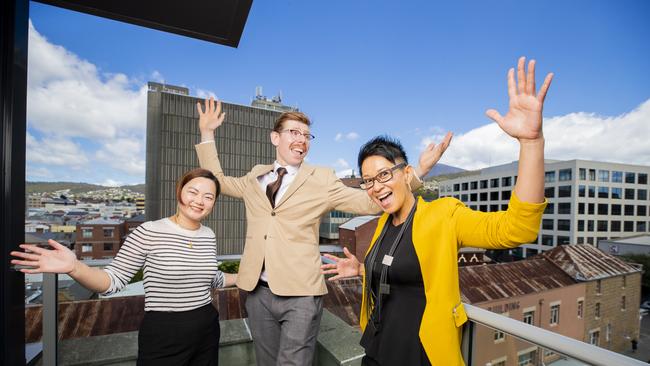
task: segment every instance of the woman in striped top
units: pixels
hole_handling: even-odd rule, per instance
[[[211,304],[211,288],[235,285],[236,275],[220,272],[217,267],[215,235],[211,229],[200,224],[202,220],[209,215],[220,192],[219,182],[210,171],[203,169],[194,169],[183,175],[176,184],[178,207],[175,215],[161,220],[145,222],[129,235],[110,265],[103,269],[92,268],[77,259],[72,251],[53,240],[48,241],[53,249],[49,250],[26,244],[20,245],[26,252],[11,252],[17,259],[12,260],[13,264],[30,266],[20,270],[25,273],[40,273],[44,272],[65,273],[90,290],[105,294],[112,294],[124,288],[139,270],[143,268],[145,295],[145,315],[139,331],[138,365],[218,365],[219,324],[217,311]]]

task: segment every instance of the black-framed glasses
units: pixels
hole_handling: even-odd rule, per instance
[[[310,141],[312,140],[316,137],[315,136],[309,133],[304,133],[301,131],[297,129],[284,129],[286,130],[281,130],[280,133],[283,132],[289,132],[293,138],[293,139],[299,139],[302,135],[306,140]]]
[[[360,183],[360,188],[366,190],[372,188],[374,185],[375,180],[380,183],[385,183],[389,181],[393,178],[393,171],[406,167],[407,163],[403,162],[383,171],[379,172],[378,174],[371,178],[363,178],[361,185]]]

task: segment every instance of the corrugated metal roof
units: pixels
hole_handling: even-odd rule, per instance
[[[377,216],[360,216],[352,218],[339,226],[339,228],[341,228],[349,230],[354,230],[358,227],[372,220],[377,218]]]
[[[567,286],[577,283],[564,272],[544,258],[536,257],[531,259],[514,262],[489,265],[469,266],[459,268],[459,274],[460,288],[463,300],[470,303],[478,303],[534,293]]]
[[[627,263],[615,256],[606,253],[588,244],[576,244],[559,246],[551,250],[545,252],[541,255],[551,261],[570,276],[578,281],[588,281],[639,272],[639,269]]]

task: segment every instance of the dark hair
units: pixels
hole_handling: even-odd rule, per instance
[[[307,115],[301,112],[295,111],[291,112],[285,112],[280,115],[275,122],[274,126],[273,131],[279,132],[283,129],[283,125],[285,121],[290,120],[294,120],[305,124],[310,127],[311,122]]]
[[[181,193],[184,186],[190,181],[195,178],[205,178],[209,179],[215,183],[216,189],[215,200],[220,194],[220,184],[218,180],[214,174],[210,171],[206,169],[200,168],[196,168],[186,172],[183,176],[180,177],[176,184],[176,194],[177,202],[181,203]]]
[[[408,164],[408,161],[406,153],[401,143],[397,139],[384,135],[375,137],[364,144],[361,148],[358,155],[358,163],[359,171],[362,175],[361,167],[364,160],[371,156],[381,156],[395,164],[399,161],[402,161]]]

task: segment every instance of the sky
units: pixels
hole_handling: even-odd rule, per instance
[[[309,163],[333,167],[341,176],[356,168],[356,156],[360,146],[374,136],[385,133],[401,140],[413,165],[428,142],[439,142],[448,130],[456,135],[440,163],[471,170],[510,162],[518,158],[518,144],[483,114],[488,108],[507,111],[506,74],[521,55],[537,60],[538,86],[547,72],[556,74],[543,107],[547,159],[581,159],[650,165],[650,2],[643,0],[600,1],[596,0],[410,2],[345,0],[317,1],[258,0],[253,3],[238,49],[31,2],[28,77],[27,181],[76,181],[112,185],[144,183],[145,175],[146,82],[153,81],[188,87],[191,95],[202,97],[212,95],[228,102],[249,105],[259,85],[270,98],[281,91],[284,104],[297,106],[313,120],[312,132],[315,136],[308,157]]]

